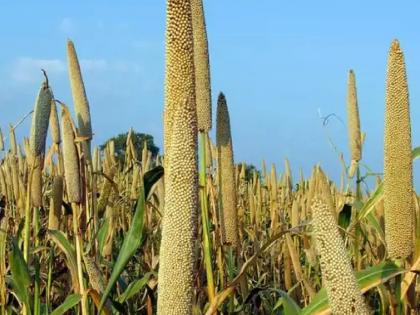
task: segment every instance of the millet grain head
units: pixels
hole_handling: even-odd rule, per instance
[[[26,159],[23,157],[21,145],[18,145],[17,148],[17,156],[18,162],[19,174],[25,174],[25,169],[27,166]]]
[[[61,127],[62,131],[63,150],[63,154],[64,170],[66,187],[68,196],[69,202],[76,203],[81,203],[81,185],[80,180],[79,157],[77,148],[75,142],[75,136],[74,127],[71,118],[70,114],[67,108],[63,106],[62,113]]]
[[[9,153],[6,158],[7,158],[7,163],[9,166],[11,174],[12,180],[13,193],[14,197],[15,200],[19,200],[19,179],[18,181],[19,176],[19,172],[17,159],[13,154]]]
[[[0,164],[0,191],[3,196],[7,196],[8,195],[7,192],[8,188],[6,184],[6,181],[4,171],[2,166]]]
[[[98,200],[97,205],[98,213],[101,217],[105,211],[108,204],[109,198],[111,194],[113,187],[113,183],[109,180],[113,181],[115,176],[117,172],[117,167],[114,163],[113,167],[112,165],[109,170],[106,174],[107,175],[104,179],[101,190],[99,199]]]
[[[356,161],[360,161],[362,156],[361,147],[361,134],[359,113],[357,95],[355,75],[352,69],[349,71],[348,82],[347,107],[348,120],[349,140],[350,145],[351,159]]]
[[[332,314],[354,314],[361,315],[370,313],[365,303],[353,271],[351,263],[346,251],[346,249],[337,226],[332,210],[322,196],[316,196],[311,203],[313,232],[315,239],[315,247],[319,257],[323,282],[323,287],[326,288],[329,304],[332,310]]]
[[[78,129],[79,136],[80,136],[88,139],[82,145],[85,158],[89,161],[91,160],[90,141],[92,138],[92,128],[90,110],[89,104],[86,93],[81,71],[76,51],[72,40],[67,40],[67,47],[68,69],[70,82]]]
[[[219,190],[221,206],[221,215],[222,237],[224,242],[229,244],[236,248],[239,246],[238,232],[237,203],[237,195],[235,181],[235,173],[233,152],[229,114],[226,99],[223,93],[220,93],[217,106],[217,116],[216,139],[218,151],[219,185]]]
[[[44,161],[42,156],[37,156],[33,161],[33,165],[32,163],[33,170],[31,186],[31,193],[32,205],[35,207],[42,207],[43,203],[42,192],[43,178],[43,167]]]
[[[384,201],[385,223],[385,235],[389,257],[392,258],[406,258],[412,253],[414,245],[413,235],[414,231],[413,185],[412,161],[411,150],[412,150],[408,87],[405,67],[404,56],[398,41],[394,39],[389,52],[386,91],[385,126],[384,147]]]
[[[12,125],[10,125],[9,128],[9,148],[12,155],[15,156],[17,155],[17,146],[15,133],[14,129]]]
[[[50,116],[51,110],[52,93],[48,85],[48,82],[45,80],[41,85],[38,95],[36,99],[32,121],[30,136],[30,148],[33,156],[36,157],[45,155],[46,140]]]
[[[59,175],[54,177],[51,190],[50,206],[49,210],[49,214],[48,229],[54,230],[58,230],[60,226],[60,222],[62,218],[61,213],[63,197],[64,182],[62,176]]]
[[[173,133],[169,160],[166,165],[169,172],[165,172],[165,193],[164,212],[162,222],[162,236],[160,250],[159,284],[158,295],[158,315],[192,315],[194,286],[193,269],[195,261],[196,234],[198,210],[197,132],[197,126],[194,103],[190,103],[188,97],[185,102],[176,108],[174,115]]]
[[[196,240],[197,212],[198,204],[197,139],[197,118],[195,98],[195,80],[191,2],[187,0],[167,0],[166,50],[165,85],[164,138],[165,194],[160,251],[159,282],[157,310],[158,315],[192,315],[194,286],[193,281],[193,270],[195,259],[194,251]]]
[[[92,288],[99,294],[103,294],[103,293],[105,289],[105,284],[104,280],[103,273],[100,269],[95,261],[95,259],[87,255],[83,255],[83,260],[89,279],[89,283]]]
[[[31,187],[32,206],[36,207],[42,207],[42,187],[43,183],[42,174],[45,153],[46,141],[51,110],[52,93],[48,83],[47,78],[41,85],[38,95],[35,102],[34,111],[32,119],[31,131],[29,140],[30,158],[31,165],[33,169]],[[14,149],[17,153],[16,143]]]
[[[61,141],[61,139],[59,121],[57,110],[57,108],[54,100],[52,100],[51,103],[50,123],[51,130],[51,134],[52,142],[57,145],[59,145]]]
[[[212,125],[211,93],[209,60],[208,43],[203,4],[203,0],[191,0],[192,21],[194,41],[194,57],[195,75],[196,97],[197,113],[198,131],[207,132],[211,129]]]
[[[359,160],[361,160],[362,152],[362,143],[360,125],[359,111],[358,106],[356,84],[354,71],[350,69],[348,80],[347,106],[348,126],[349,144],[350,148],[351,158],[350,166],[348,172],[349,177],[352,178],[354,174],[357,169]]]
[[[189,0],[167,0],[166,44],[165,88],[164,125],[164,143],[165,165],[167,167],[170,157],[170,150],[172,131],[173,117],[176,107],[181,106],[187,98],[190,105],[195,105],[195,77],[192,22],[191,9],[191,4]]]

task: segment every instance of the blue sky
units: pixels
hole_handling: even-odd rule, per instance
[[[353,68],[356,74],[362,128],[367,134],[363,161],[375,171],[381,172],[383,164],[383,121],[386,65],[389,46],[393,38],[398,38],[405,53],[410,91],[413,145],[420,145],[420,43],[418,34],[420,3],[416,1],[404,1],[397,4],[393,1],[309,1],[247,0],[235,1],[205,0],[210,52],[214,109],[219,90],[226,94],[230,112],[236,161],[247,161],[259,166],[264,158],[268,165],[274,161],[282,172],[284,158],[289,158],[296,178],[301,167],[307,176],[312,166],[319,162],[333,178],[338,179],[340,164],[327,139],[328,133],[348,161],[346,118],[346,83],[348,69]],[[73,39],[80,59],[92,114],[95,143],[100,144],[113,135],[127,131],[129,127],[154,135],[157,145],[162,145],[162,127],[164,56],[165,0],[143,0],[139,1],[110,2],[106,6],[103,1],[74,1],[68,2],[46,1],[21,4],[17,1],[4,2],[0,6],[0,125],[5,132],[10,122],[16,122],[32,108],[39,85],[42,79],[40,68],[46,68],[56,97],[71,105],[71,99],[66,67],[65,46],[67,37]],[[323,116],[334,112],[342,121],[333,118],[325,130],[319,117],[319,110]],[[20,137],[28,133],[30,119],[16,132]],[[419,176],[420,166],[414,165]]]

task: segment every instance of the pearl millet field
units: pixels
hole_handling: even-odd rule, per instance
[[[95,118],[90,115],[89,92],[85,90],[75,42],[66,42],[69,83],[72,99],[66,101],[54,94],[54,82],[48,79],[48,73],[39,71],[39,87],[31,115],[21,118],[33,121],[26,137],[18,141],[15,132],[22,121],[14,122],[0,132],[0,314],[148,314],[168,315],[253,314],[318,315],[339,314],[420,314],[420,199],[413,186],[413,163],[420,155],[420,148],[411,137],[410,109],[403,43],[390,39],[386,74],[385,114],[383,172],[373,175],[361,166],[365,134],[360,124],[355,73],[349,69],[347,87],[347,127],[351,156],[342,156],[342,173],[340,182],[333,182],[323,170],[322,165],[314,165],[311,176],[292,178],[291,161],[279,167],[285,171],[279,175],[275,165],[263,165],[260,169],[244,163],[234,163],[235,144],[232,140],[229,113],[229,95],[218,94],[217,104],[211,104],[211,70],[203,0],[167,0],[166,16],[165,97],[162,125],[164,136],[163,155],[153,144],[153,138],[131,130],[97,147],[92,145]],[[376,183],[370,190],[363,183],[368,177]],[[212,127],[216,131],[214,140],[208,135]]]

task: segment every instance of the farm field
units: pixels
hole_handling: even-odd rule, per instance
[[[341,314],[420,314],[420,200],[414,180],[414,166],[420,156],[419,140],[413,137],[409,92],[412,87],[407,77],[404,43],[390,37],[387,55],[384,103],[383,154],[383,169],[369,168],[363,161],[367,135],[361,122],[359,107],[357,71],[348,68],[345,100],[348,157],[336,149],[340,177],[338,181],[330,177],[323,164],[313,164],[311,173],[306,176],[302,170],[292,170],[295,161],[287,159],[281,164],[261,162],[261,167],[237,160],[229,94],[212,89],[210,52],[212,48],[206,23],[207,12],[202,0],[166,0],[164,91],[164,108],[160,125],[164,133],[161,151],[153,142],[153,136],[137,132],[146,118],[139,115],[139,125],[99,145],[94,142],[96,117],[92,113],[89,92],[84,83],[83,56],[77,51],[77,40],[68,39],[65,45],[69,100],[55,93],[54,82],[47,69],[39,69],[39,86],[30,113],[11,122],[0,120],[0,315],[11,314],[145,314],[149,315],[250,314],[312,315]],[[25,121],[30,121],[30,129],[23,131]]]

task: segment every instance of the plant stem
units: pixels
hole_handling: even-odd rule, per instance
[[[215,292],[213,274],[212,263],[211,248],[210,235],[208,213],[208,205],[206,189],[207,185],[206,184],[207,180],[206,169],[206,133],[199,131],[199,150],[200,154],[199,169],[200,200],[201,206],[201,215],[203,231],[204,255],[204,260],[205,264],[207,281],[209,302],[212,303],[215,296]]]
[[[81,303],[82,311],[82,315],[88,315],[87,302],[87,298],[84,287],[83,275],[82,262],[82,253],[83,245],[78,222],[79,218],[79,204],[75,203],[72,203],[73,217],[73,231],[75,240],[76,250],[76,256],[78,273],[79,283],[79,290],[82,297]]]
[[[361,229],[360,224],[358,221],[355,226],[355,244],[354,242],[355,250],[355,265],[356,271],[360,271],[361,269],[360,245],[361,231]],[[361,201],[361,183],[360,170],[359,165],[357,165],[356,174],[356,190],[355,201],[357,202]],[[357,213],[355,210],[355,218],[357,221]]]
[[[41,306],[40,301],[40,268],[39,259],[36,255],[34,258],[35,275],[35,279],[34,298],[34,302],[33,309],[34,315],[40,315],[40,310]]]
[[[52,272],[54,257],[54,252],[53,247],[51,247],[49,252],[48,263],[48,273],[46,291],[46,306],[47,312],[50,312],[50,298],[52,279]]]
[[[28,262],[29,254],[30,231],[30,217],[31,201],[30,203],[31,195],[32,179],[34,171],[33,165],[30,169],[28,181],[28,186],[25,205],[25,212],[24,233],[24,251],[23,253],[25,261]]]

